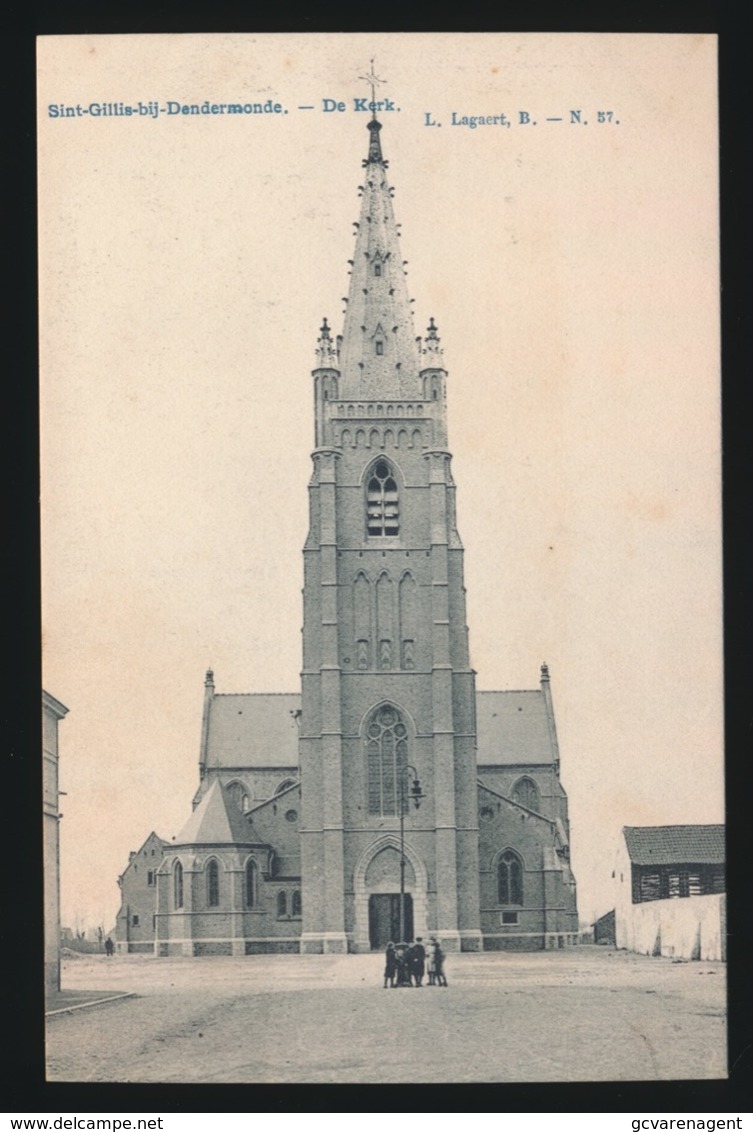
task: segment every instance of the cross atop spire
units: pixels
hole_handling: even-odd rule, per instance
[[[369,85],[371,90],[372,118],[376,119],[376,100],[375,95],[376,89],[376,85],[387,81],[378,77],[374,71],[374,59],[370,59],[371,69],[368,74],[359,76],[361,80],[366,81]]]
[[[376,108],[377,104],[375,98],[376,84],[386,82],[374,73],[374,62],[373,57],[370,61],[372,70],[367,74],[358,77],[368,83],[371,90],[371,104],[372,116],[367,125],[370,135],[368,157],[362,163],[364,167],[374,164],[382,165],[386,169],[389,163],[383,158],[379,136],[381,125],[376,118]]]

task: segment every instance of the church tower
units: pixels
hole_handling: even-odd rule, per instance
[[[576,882],[571,868],[568,804],[562,781],[548,666],[542,665],[539,689],[477,691],[468,651],[462,545],[457,529],[446,411],[447,374],[435,320],[416,338],[377,119],[369,121],[361,211],[342,335],[335,337],[324,319],[313,369],[315,424],[309,531],[304,550],[304,609],[301,693],[217,693],[211,669],[205,678],[198,786],[186,825],[169,844],[152,835],[123,873],[123,904],[118,919],[118,948],[131,951],[148,941],[140,923],[153,923],[156,955],[248,955],[263,952],[365,952],[384,948],[387,942],[436,935],[445,950],[543,949],[578,941]],[[145,885],[132,873],[149,856]]]
[[[416,338],[378,120],[368,122],[369,142],[343,333],[334,339],[325,318],[317,344],[314,380],[315,440],[310,488],[310,527],[304,550],[304,604],[302,694],[300,725],[302,951],[366,951],[397,937],[396,914],[400,881],[400,813],[402,792],[419,779],[421,808],[404,809],[405,935],[440,934],[446,949],[473,950],[480,948],[479,851],[474,672],[469,663],[462,548],[455,517],[455,488],[447,445],[446,372],[438,333],[432,318],[424,336]]]

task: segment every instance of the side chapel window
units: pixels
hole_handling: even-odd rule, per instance
[[[213,858],[208,862],[206,872],[207,894],[207,905],[214,908],[220,904],[220,888],[219,865],[216,859]]]
[[[184,898],[183,869],[181,862],[177,861],[174,867],[173,877],[174,889],[174,907],[178,909],[183,907]]]
[[[397,536],[399,532],[398,498],[397,485],[390,464],[382,458],[375,465],[367,486],[367,531],[370,536]]]
[[[523,905],[523,877],[522,862],[516,853],[511,850],[506,850],[500,859],[497,870],[498,888],[498,903],[504,905]]]
[[[246,862],[245,873],[245,902],[247,907],[254,907],[257,902],[257,867],[255,859],[251,858]]]

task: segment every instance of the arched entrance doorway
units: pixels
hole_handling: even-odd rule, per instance
[[[354,875],[355,914],[354,950],[359,951],[382,950],[388,941],[400,942],[400,860],[399,839],[392,835],[386,835],[370,846],[362,855]],[[403,935],[407,941],[426,933],[427,893],[427,878],[423,863],[406,843],[405,884]]]

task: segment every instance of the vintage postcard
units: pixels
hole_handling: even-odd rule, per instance
[[[48,1079],[173,1082],[626,1081],[725,1077],[726,920],[722,708],[719,275],[716,38],[702,35],[358,34],[47,36],[38,41],[40,308]],[[395,1057],[396,1044],[419,1032],[410,1057]]]

